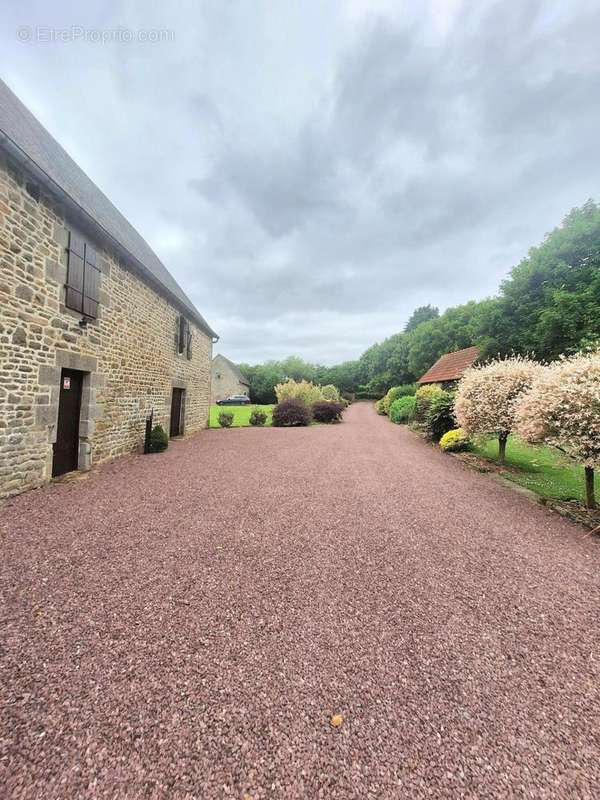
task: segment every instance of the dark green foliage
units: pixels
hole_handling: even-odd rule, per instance
[[[397,397],[414,396],[419,387],[417,383],[411,383],[407,384],[404,384],[395,388],[397,392]]]
[[[148,452],[153,453],[161,452],[167,449],[169,442],[169,438],[162,426],[157,424],[157,425],[153,427],[149,437]]]
[[[427,433],[433,441],[439,441],[445,433],[456,428],[457,423],[454,414],[454,403],[455,395],[453,392],[441,391],[440,393],[433,396],[426,413],[424,426]]]
[[[306,362],[297,357],[292,356],[280,361],[270,361],[259,365],[240,364],[239,368],[250,384],[250,396],[253,403],[263,404],[276,403],[274,388],[277,384],[285,382],[291,378],[297,381],[305,380],[322,385],[334,384],[340,392],[354,392],[360,382],[358,371],[358,361],[348,362],[331,367],[327,367]]]
[[[218,417],[219,425],[223,428],[227,428],[231,427],[233,423],[234,415],[232,412],[221,411]]]
[[[312,419],[311,410],[302,402],[294,399],[290,399],[282,402],[275,406],[273,413],[273,425],[278,427],[287,426],[305,426],[309,425]]]
[[[412,420],[414,416],[416,405],[416,397],[414,396],[402,396],[392,402],[389,411],[389,416],[391,421],[397,424],[405,424]]]
[[[344,404],[330,401],[322,401],[313,404],[312,411],[313,419],[318,422],[325,423],[329,423],[341,421],[344,408]]]
[[[258,365],[239,364],[240,371],[249,382],[249,395],[253,403],[262,404],[268,404],[276,402],[274,387],[284,379],[285,375],[277,362],[268,362]]]
[[[263,426],[266,422],[267,418],[267,414],[263,411],[259,409],[254,409],[251,413],[249,420],[251,426]]]
[[[578,351],[583,343],[597,341],[600,336],[600,206],[590,200],[580,208],[573,209],[567,216],[561,226],[552,231],[538,247],[534,247],[502,284],[500,302],[504,320],[505,348],[519,352],[533,351],[540,360],[553,359],[562,353]]]
[[[428,304],[429,305],[421,306],[414,310],[404,328],[404,332],[408,332],[415,329],[422,323],[439,317],[439,309]]]
[[[356,399],[361,400],[375,400],[379,398],[381,391],[375,391],[372,387],[362,386],[362,385],[357,388],[356,393]],[[382,390],[385,394],[386,389]]]

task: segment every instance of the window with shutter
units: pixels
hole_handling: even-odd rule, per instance
[[[98,314],[100,279],[100,271],[97,264],[97,257],[94,248],[87,244],[84,239],[71,231],[69,238],[66,293],[65,302],[66,306],[90,318],[97,318]]]

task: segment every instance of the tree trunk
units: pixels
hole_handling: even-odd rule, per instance
[[[593,467],[585,466],[585,483],[586,505],[587,508],[592,509],[596,508],[594,488],[594,471]]]
[[[508,434],[500,434],[498,438],[499,443],[498,460],[498,464],[504,465],[505,461],[506,450],[506,446]]]

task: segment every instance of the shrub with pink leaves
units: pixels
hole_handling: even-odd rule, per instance
[[[514,356],[506,359],[498,359],[481,366],[474,366],[465,372],[459,384],[454,408],[458,426],[468,435],[492,435],[498,437],[499,446],[498,462],[504,463],[507,437],[514,428],[516,407],[520,399],[530,388],[543,367],[528,357]]]
[[[585,466],[586,503],[589,508],[595,507],[594,486],[594,468],[600,466],[600,351],[589,354],[582,354],[560,359],[544,369],[536,378],[530,391],[522,397],[516,410],[516,431],[521,438],[534,443],[545,443],[558,448]]]

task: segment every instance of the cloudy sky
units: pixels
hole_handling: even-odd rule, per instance
[[[145,2],[24,2],[3,8],[0,71],[2,77],[150,243],[222,339],[217,348],[235,360],[258,361],[294,354],[325,363],[356,357],[369,345],[401,329],[413,307],[429,302],[443,307],[494,293],[505,274],[572,207],[600,194],[600,3],[596,0],[488,2],[484,0],[338,0],[214,0],[166,3],[149,11]]]

